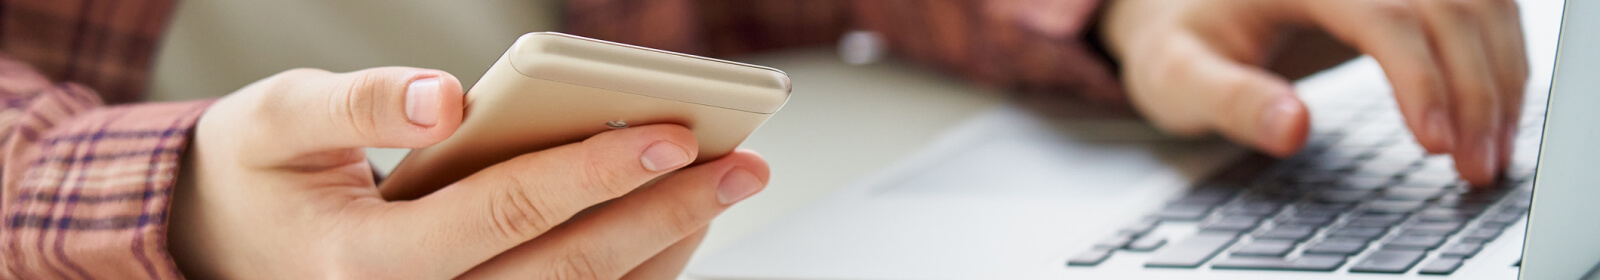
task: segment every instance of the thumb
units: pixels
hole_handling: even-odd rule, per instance
[[[1198,92],[1186,95],[1195,98],[1206,98],[1192,103],[1207,105],[1210,109],[1209,116],[1211,124],[1224,136],[1236,142],[1251,146],[1267,153],[1281,157],[1290,155],[1299,150],[1306,140],[1309,128],[1309,114],[1307,108],[1294,92],[1292,85],[1287,81],[1263,69],[1223,59],[1217,55],[1209,58],[1201,58],[1204,62],[1195,64],[1196,82]]]
[[[1135,101],[1150,119],[1167,131],[1180,134],[1193,134],[1209,130],[1217,131],[1234,142],[1250,146],[1276,156],[1286,156],[1294,153],[1304,144],[1309,128],[1308,111],[1296,95],[1289,82],[1258,67],[1243,64],[1227,59],[1220,55],[1195,48],[1189,55],[1177,55],[1158,66],[1162,75],[1151,82],[1143,92],[1134,92]]]
[[[381,67],[345,73],[330,73],[321,70],[307,69],[290,70],[263,81],[258,95],[260,120],[264,121],[265,134],[272,135],[276,145],[285,149],[273,153],[285,158],[270,158],[267,162],[280,163],[311,155],[360,147],[412,148],[428,146],[443,140],[453,133],[462,120],[464,97],[459,81],[450,74],[436,70],[401,67]]]

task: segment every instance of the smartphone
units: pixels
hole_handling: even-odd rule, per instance
[[[416,199],[488,167],[521,155],[583,140],[600,132],[632,126],[667,123],[682,125],[690,129],[699,142],[698,163],[728,155],[755,130],[786,103],[792,86],[786,73],[773,68],[671,52],[551,32],[538,32],[522,35],[466,94],[466,110],[462,124],[452,136],[433,146],[412,150],[379,186],[384,197],[390,201]]]

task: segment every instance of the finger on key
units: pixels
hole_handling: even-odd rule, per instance
[[[1444,71],[1449,78],[1461,146],[1453,154],[1461,177],[1474,185],[1486,185],[1492,182],[1499,172],[1500,143],[1503,138],[1504,114],[1502,107],[1505,97],[1492,69],[1490,50],[1484,44],[1483,25],[1478,23],[1478,9],[1484,9],[1482,1],[1415,1],[1423,7],[1422,15],[1429,29],[1429,38],[1433,41],[1434,53],[1441,58]]]

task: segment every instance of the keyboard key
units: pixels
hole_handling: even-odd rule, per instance
[[[1200,226],[1200,229],[1204,231],[1222,231],[1241,232],[1248,231],[1254,228],[1260,223],[1261,219],[1250,217],[1222,217],[1222,218],[1210,221]]]
[[[1458,243],[1447,247],[1439,252],[1441,256],[1450,257],[1470,258],[1474,256],[1482,249],[1483,245],[1480,243]]]
[[[1126,249],[1130,251],[1145,252],[1153,251],[1167,243],[1166,238],[1153,235],[1146,235],[1135,240],[1127,244]]]
[[[1510,213],[1500,213],[1498,214],[1494,214],[1484,217],[1482,224],[1486,226],[1492,226],[1502,228],[1514,223],[1522,218],[1522,214]]]
[[[1314,256],[1304,256],[1290,260],[1279,258],[1257,257],[1231,257],[1217,262],[1212,265],[1212,269],[1243,269],[1313,271],[1334,271],[1345,263],[1345,257],[1337,256]]]
[[[1069,259],[1067,265],[1070,266],[1094,266],[1101,263],[1112,255],[1113,250],[1096,248],[1077,255]]]
[[[1359,227],[1382,228],[1387,228],[1403,222],[1407,216],[1403,214],[1364,213],[1359,215],[1354,216],[1345,223],[1345,227]]]
[[[1333,222],[1335,217],[1327,216],[1289,216],[1291,217],[1282,218],[1277,221],[1279,224],[1296,225],[1315,226],[1319,227],[1324,226]]]
[[[1119,234],[1125,234],[1135,236],[1144,236],[1159,226],[1159,220],[1155,219],[1145,219],[1127,226],[1119,230]]]
[[[1395,177],[1391,176],[1349,176],[1336,185],[1337,188],[1348,189],[1374,190],[1388,187],[1396,183]]]
[[[1424,201],[1433,199],[1443,194],[1446,188],[1426,188],[1404,187],[1394,187],[1385,189],[1380,199],[1388,200],[1411,201]]]
[[[1394,156],[1384,155],[1384,157],[1375,158],[1364,162],[1357,172],[1366,172],[1374,174],[1389,173],[1405,173],[1419,167],[1419,158],[1412,156]]]
[[[1313,200],[1321,202],[1342,203],[1359,202],[1372,195],[1376,191],[1364,189],[1327,189],[1315,192],[1311,197]]]
[[[1198,189],[1188,195],[1168,203],[1170,204],[1200,206],[1215,206],[1231,199],[1236,190],[1220,188],[1206,188],[1202,189]]]
[[[1305,254],[1312,254],[1339,255],[1345,256],[1354,255],[1364,250],[1367,245],[1367,241],[1342,239],[1331,239],[1317,242],[1306,247]]]
[[[1327,233],[1328,237],[1347,239],[1356,239],[1370,241],[1379,238],[1386,234],[1388,230],[1384,228],[1358,227],[1344,227],[1331,230]]]
[[[1447,275],[1452,273],[1462,265],[1463,259],[1458,257],[1441,257],[1431,261],[1419,269],[1418,274],[1437,275]]]
[[[1302,173],[1295,176],[1282,178],[1282,182],[1283,182],[1289,185],[1334,185],[1345,175],[1338,173]]]
[[[1375,201],[1369,201],[1364,204],[1366,211],[1374,213],[1408,213],[1416,211],[1420,209],[1425,205],[1425,201],[1401,201],[1377,200]]]
[[[1467,242],[1474,242],[1481,243],[1491,241],[1498,237],[1503,232],[1502,228],[1494,227],[1496,228],[1479,228],[1468,231],[1462,235],[1462,241]]]
[[[1294,214],[1289,216],[1296,217],[1305,217],[1322,218],[1335,219],[1339,216],[1344,214],[1344,211],[1335,211],[1317,210],[1306,209],[1302,210],[1296,210]]]
[[[1431,207],[1423,210],[1417,214],[1421,221],[1429,222],[1434,221],[1457,222],[1464,222],[1476,217],[1481,211],[1475,211],[1468,209],[1461,209],[1441,207]]]
[[[1445,170],[1436,170],[1442,172],[1425,172],[1434,170],[1427,168],[1421,169],[1417,172],[1409,174],[1400,182],[1393,187],[1399,188],[1405,187],[1416,188],[1446,188],[1458,183],[1459,177],[1455,174],[1453,164],[1444,166]]]
[[[1277,240],[1302,241],[1310,238],[1316,231],[1315,227],[1302,226],[1280,225],[1256,235],[1256,239]]]
[[[1127,234],[1117,234],[1102,240],[1094,245],[1094,248],[1099,249],[1120,249],[1126,247],[1135,238],[1131,235]]]
[[[1487,209],[1492,202],[1488,201],[1473,201],[1459,194],[1446,194],[1435,200],[1435,206],[1447,208],[1472,210],[1480,213]]]
[[[1197,221],[1202,219],[1208,215],[1211,208],[1210,206],[1202,206],[1178,204],[1169,204],[1151,216],[1162,221]]]
[[[1270,240],[1259,240],[1240,246],[1232,251],[1232,256],[1279,257],[1286,255],[1293,250],[1296,244],[1292,241]]]
[[[1262,193],[1254,193],[1250,196],[1247,196],[1239,202],[1230,206],[1239,209],[1245,209],[1248,211],[1274,213],[1277,211],[1282,209],[1285,204],[1284,202],[1278,201],[1281,199],[1269,195],[1267,196],[1256,196]]]
[[[1421,222],[1408,225],[1402,227],[1402,231],[1417,233],[1434,233],[1446,235],[1454,233],[1460,230],[1465,224],[1461,222],[1439,222]]]
[[[1257,209],[1256,210],[1248,209],[1230,208],[1219,209],[1219,213],[1224,217],[1232,217],[1251,218],[1262,219],[1273,216],[1277,213],[1277,210],[1268,210],[1264,211]]]
[[[1370,254],[1350,268],[1350,272],[1389,273],[1404,273],[1419,262],[1424,257],[1426,252],[1421,250],[1396,250],[1384,249]]]
[[[1445,240],[1447,236],[1430,236],[1408,235],[1400,235],[1388,240],[1383,243],[1383,248],[1388,249],[1401,249],[1430,250],[1439,247]]]
[[[1306,203],[1302,203],[1295,206],[1297,213],[1312,212],[1319,212],[1342,213],[1354,208],[1355,203],[1339,203],[1317,202],[1308,202]]]
[[[1243,202],[1223,207],[1221,211],[1224,215],[1231,216],[1239,216],[1262,217],[1271,216],[1280,211],[1282,207],[1282,203],[1266,202]]]
[[[1147,267],[1186,268],[1195,268],[1207,261],[1228,246],[1235,242],[1237,236],[1232,234],[1209,232],[1203,232],[1160,250],[1143,265]]]

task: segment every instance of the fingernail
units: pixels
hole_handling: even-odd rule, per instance
[[[736,168],[729,171],[719,183],[717,191],[718,200],[725,205],[729,205],[743,200],[759,191],[763,185],[761,181],[752,173],[744,169]]]
[[[688,163],[690,159],[687,151],[677,145],[665,141],[661,141],[653,144],[645,150],[641,158],[641,163],[645,169],[654,172],[658,172],[674,168]]]
[[[1427,126],[1426,130],[1430,134],[1426,137],[1433,139],[1440,145],[1438,153],[1448,153],[1455,149],[1456,141],[1456,136],[1453,125],[1444,110],[1438,108],[1434,108],[1428,112],[1426,123]]]
[[[1290,94],[1284,94],[1273,99],[1271,106],[1262,112],[1261,120],[1263,127],[1261,130],[1263,132],[1258,140],[1263,147],[1275,147],[1290,137],[1288,134],[1294,124],[1294,116],[1300,108],[1296,99]]]
[[[439,116],[439,108],[442,99],[439,78],[433,77],[413,81],[408,86],[405,98],[405,109],[407,116],[412,123],[422,126],[432,126],[436,124]]]

